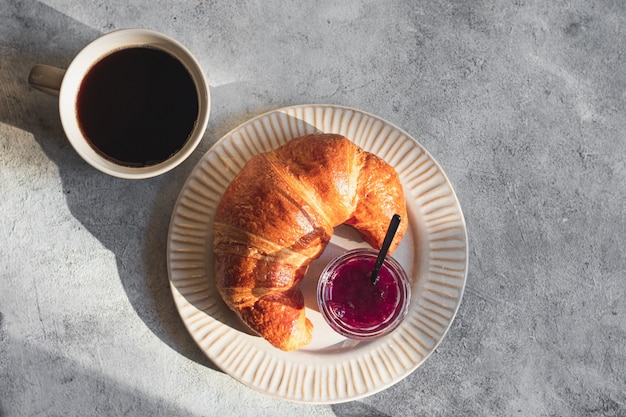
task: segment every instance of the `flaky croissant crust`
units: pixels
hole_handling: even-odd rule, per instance
[[[294,139],[274,151],[259,154],[251,158],[225,191],[216,211],[214,222],[215,239],[213,243],[216,283],[218,291],[226,303],[253,330],[275,346],[286,351],[297,349],[311,342],[313,325],[305,316],[304,298],[298,286],[311,262],[320,256],[331,238],[334,227],[345,223],[353,226],[372,247],[380,248],[391,217],[396,212],[406,219],[406,205],[401,184],[395,170],[380,158],[363,150],[343,136],[334,134],[313,134]],[[407,221],[403,221],[392,244],[391,251],[396,248],[406,230]]]

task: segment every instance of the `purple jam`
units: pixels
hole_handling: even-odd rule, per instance
[[[411,289],[409,280],[402,266],[393,258],[387,257],[379,273],[376,283],[371,283],[371,274],[377,258],[377,251],[362,248],[348,251],[331,261],[324,270],[319,281],[317,295],[320,312],[333,330],[349,338],[363,340],[371,340],[387,334],[399,326],[408,310]]]
[[[348,262],[338,267],[329,289],[329,297],[328,306],[337,317],[348,326],[359,328],[368,328],[380,325],[394,312],[398,303],[398,289],[394,279],[387,268],[382,268],[375,284],[371,283],[370,276],[375,264],[375,259],[359,259]]]

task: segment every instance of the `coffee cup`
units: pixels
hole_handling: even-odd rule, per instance
[[[183,162],[199,144],[207,127],[210,110],[210,96],[208,84],[199,63],[187,48],[177,41],[161,33],[144,29],[122,29],[103,35],[87,45],[73,59],[66,70],[41,64],[34,65],[29,75],[29,84],[39,90],[59,97],[59,114],[65,134],[76,151],[86,162],[102,172],[117,177],[131,179],[149,178],[168,172]]]

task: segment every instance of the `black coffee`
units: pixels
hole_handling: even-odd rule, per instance
[[[198,116],[199,106],[195,84],[186,68],[176,59],[164,51],[145,47],[133,47],[114,52],[95,64],[83,80],[77,99],[77,115],[83,132],[95,150],[105,158],[126,166],[148,166],[164,161],[183,147],[194,127]]]

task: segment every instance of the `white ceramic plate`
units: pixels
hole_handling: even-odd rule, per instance
[[[243,383],[261,392],[292,401],[315,403],[335,403],[353,400],[378,392],[401,380],[417,368],[437,347],[451,324],[461,301],[467,273],[467,238],[464,218],[454,191],[439,165],[417,141],[401,130],[380,118],[354,109],[329,105],[300,105],[276,110],[250,120],[220,139],[204,156],[191,173],[182,190],[173,211],[168,238],[167,262],[173,296],[184,324],[201,349],[222,370]],[[394,256],[404,267],[412,280],[412,299],[409,311],[402,325],[390,335],[372,342],[353,342],[335,334],[324,321],[317,309],[315,290],[318,276],[325,264],[342,250],[366,245],[350,227],[340,225],[322,256],[312,264],[302,284],[308,316],[315,326],[313,341],[309,346],[293,352],[283,352],[247,330],[223,302],[216,291],[213,275],[213,215],[224,191],[249,158],[258,153],[271,150],[296,137],[317,131],[343,134],[366,150],[376,154],[396,168],[405,189],[409,214],[409,229]]]

